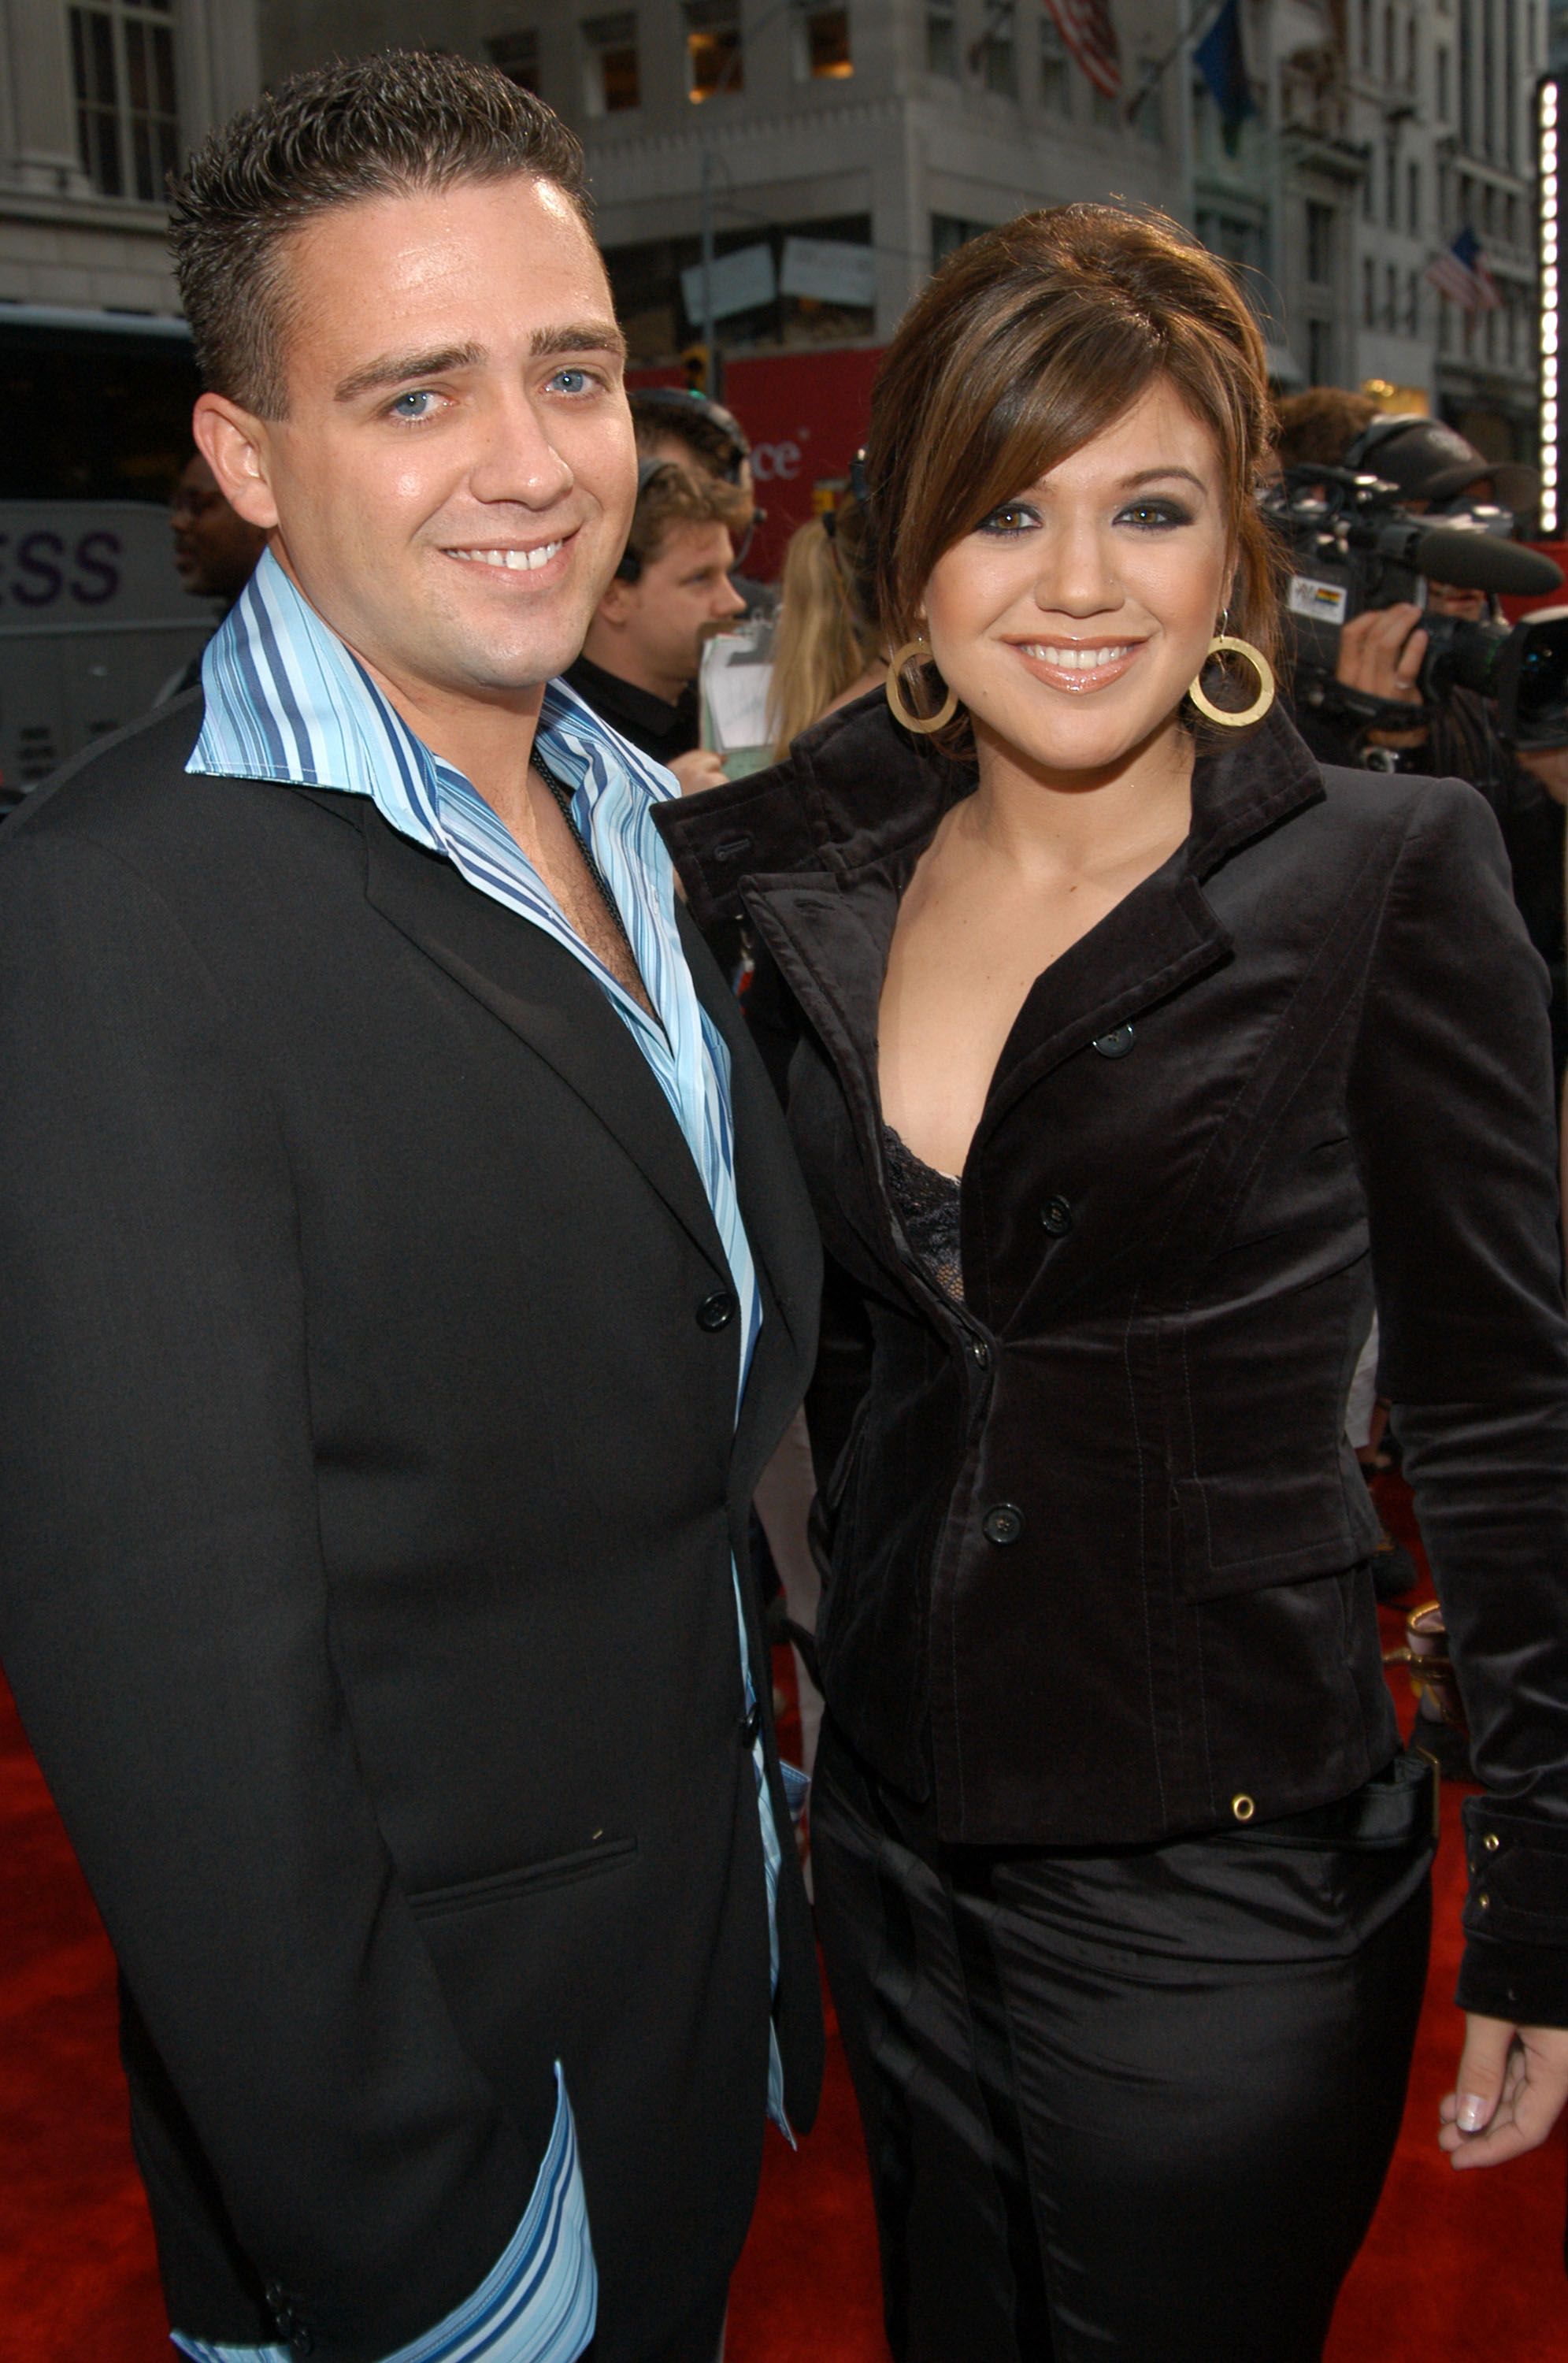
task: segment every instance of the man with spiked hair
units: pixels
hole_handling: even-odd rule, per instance
[[[812,1354],[817,1251],[774,1101],[723,984],[680,908],[651,815],[673,784],[561,684],[624,547],[637,477],[622,349],[569,133],[503,77],[449,57],[400,52],[300,77],[209,139],[174,194],[174,253],[205,383],[194,433],[223,494],[269,545],[189,694],[90,752],[7,825],[0,849],[0,1655],[120,1959],[131,2111],[177,2346],[199,2363],[712,2363],[756,2180],[765,2113],[809,2120],[821,2058],[814,1969],[744,1548],[749,1496],[801,1393]]]

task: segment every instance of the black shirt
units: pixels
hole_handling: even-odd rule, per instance
[[[695,684],[690,685],[673,704],[609,671],[581,655],[566,671],[564,678],[609,725],[639,749],[667,765],[700,744],[700,716]]]

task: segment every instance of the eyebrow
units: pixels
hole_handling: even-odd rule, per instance
[[[534,357],[548,357],[579,351],[607,353],[624,361],[627,350],[624,336],[613,321],[596,320],[536,331],[531,341],[531,352]]]
[[[338,402],[349,402],[370,391],[474,366],[484,359],[484,349],[473,343],[442,348],[411,354],[382,354],[340,381],[334,393]]]
[[[480,366],[486,358],[486,348],[473,342],[411,353],[381,355],[345,377],[335,389],[336,401],[350,403],[371,392]],[[575,352],[603,352],[624,361],[626,353],[625,340],[614,322],[569,323],[536,331],[530,341],[531,357],[543,358]]]
[[[1153,482],[1176,478],[1185,480],[1200,492],[1207,493],[1209,488],[1197,473],[1183,466],[1174,464],[1143,471],[1122,479],[1122,489],[1131,490]]]

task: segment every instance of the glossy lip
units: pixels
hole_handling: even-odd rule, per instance
[[[1122,679],[1147,644],[1143,639],[1129,640],[1123,636],[1107,636],[1095,639],[1042,638],[1037,641],[1009,640],[1004,644],[1011,649],[1032,677],[1045,684],[1077,697],[1091,693]],[[1121,659],[1088,671],[1056,666],[1032,653],[1033,648],[1046,646],[1089,650],[1121,647],[1127,653]]]

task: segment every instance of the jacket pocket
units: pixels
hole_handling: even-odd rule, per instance
[[[475,1880],[410,1894],[409,1904],[416,1918],[430,1918],[469,1910],[591,1879],[636,1855],[639,1845],[635,1836],[600,1843],[546,1861]]]
[[[1204,1601],[1346,1571],[1369,1557],[1378,1545],[1378,1522],[1358,1470],[1353,1492],[1342,1471],[1331,1467],[1300,1471],[1261,1471],[1224,1477],[1179,1479],[1176,1483],[1186,1594],[1194,1601]]]

